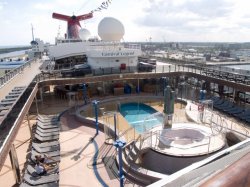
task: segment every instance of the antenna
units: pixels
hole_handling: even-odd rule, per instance
[[[34,41],[34,34],[33,29],[34,31],[33,25],[31,23],[32,36],[32,41]]]
[[[60,32],[61,28],[60,24],[58,28],[57,38],[59,38],[61,34]]]

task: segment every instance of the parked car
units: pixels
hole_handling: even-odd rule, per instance
[[[143,71],[150,72],[156,68],[156,66],[155,65],[143,62],[139,62],[138,67],[138,71]]]
[[[78,64],[80,65],[76,65],[72,68],[67,70],[62,70],[61,73],[62,77],[70,77],[83,76],[87,74],[91,74],[92,72],[91,67],[87,64]]]

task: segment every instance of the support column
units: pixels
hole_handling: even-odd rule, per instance
[[[16,181],[16,184],[20,184],[21,182],[21,178],[19,164],[16,151],[14,144],[12,144],[10,150],[9,154],[12,167],[12,171],[13,170]]]
[[[138,93],[139,95],[140,91],[140,82],[138,78],[137,82],[137,86],[136,93]]]
[[[43,87],[42,87],[40,88],[39,89],[40,99],[43,104]]]
[[[27,113],[26,116],[27,120],[30,133],[30,134],[32,138],[32,133],[33,135],[32,130],[29,118],[29,113]]]
[[[218,85],[218,89],[220,97],[221,96],[223,96],[224,88],[224,86],[222,85]]]
[[[36,94],[35,99],[36,106],[37,116],[39,114],[38,107],[37,95]]]

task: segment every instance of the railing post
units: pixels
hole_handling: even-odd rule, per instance
[[[94,105],[95,119],[96,133],[97,136],[99,133],[98,118],[98,107],[97,109],[99,101],[95,100],[93,102],[92,100],[93,107]]]
[[[117,131],[116,133],[117,129],[116,121],[117,123],[116,118],[116,113],[114,113],[114,128],[115,134],[114,139],[116,142],[117,138]]]
[[[117,140],[114,144],[115,147],[118,148],[118,152],[119,164],[119,173],[120,183],[120,187],[123,187],[124,185],[124,178],[125,178],[123,174],[123,168],[122,170],[123,165],[122,154],[122,148],[125,146],[126,142],[121,140]]]

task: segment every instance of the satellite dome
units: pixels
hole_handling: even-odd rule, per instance
[[[98,34],[103,41],[120,41],[123,37],[125,33],[125,30],[123,24],[118,20],[114,18],[110,17],[104,17],[100,22],[98,26]]]
[[[80,39],[84,40],[88,40],[90,38],[91,34],[89,30],[83,28],[79,30],[79,35]]]

